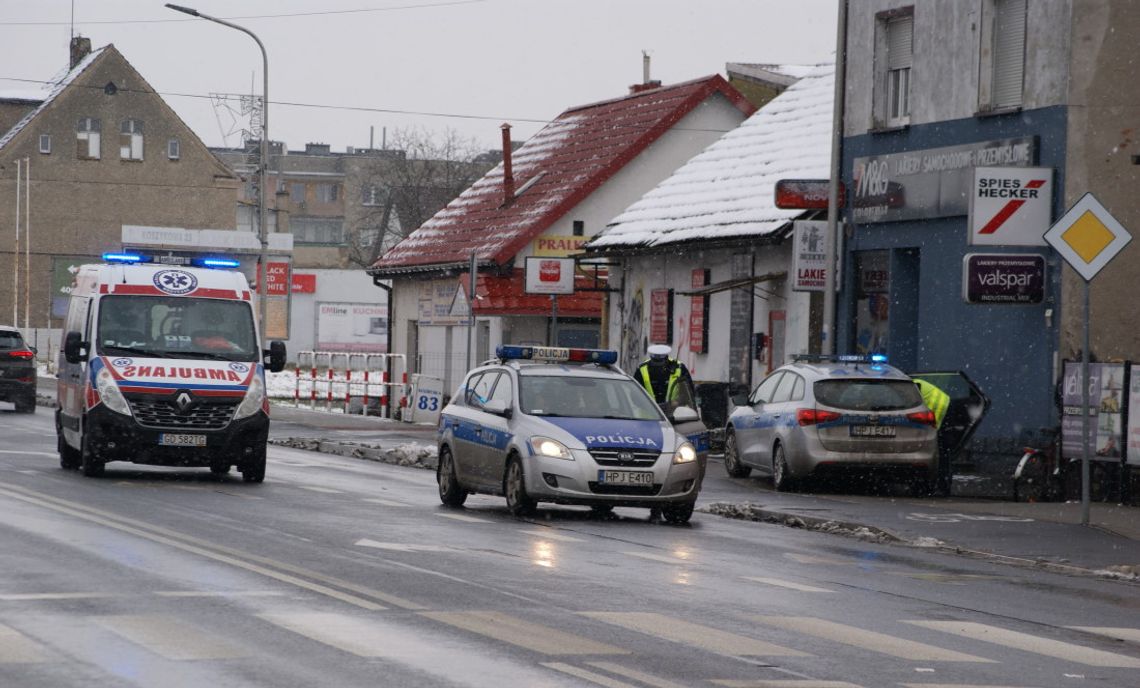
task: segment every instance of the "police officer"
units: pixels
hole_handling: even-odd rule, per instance
[[[950,403],[950,396],[934,384],[918,378],[915,382],[920,392],[923,402],[933,413],[935,417],[935,427],[938,432],[937,439],[938,454],[937,479],[934,487],[935,493],[941,496],[950,496],[952,478],[949,451],[945,444],[941,427]]]
[[[692,384],[691,376],[685,364],[670,357],[671,349],[668,345],[653,345],[648,348],[648,358],[638,366],[636,378],[645,388],[658,404],[666,408],[677,405],[678,400],[682,397],[684,389],[691,388]]]

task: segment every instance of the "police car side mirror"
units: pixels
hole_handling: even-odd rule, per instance
[[[71,364],[76,364],[87,360],[88,356],[86,351],[84,351],[87,345],[83,342],[81,333],[75,331],[71,331],[66,334],[64,342],[64,356],[66,361]]]
[[[699,420],[699,414],[693,408],[686,406],[680,406],[673,411],[672,418],[674,422],[681,423]]]
[[[502,401],[498,400],[490,400],[483,404],[483,410],[492,414],[501,416],[505,418],[510,418],[512,414],[511,408]]]
[[[286,361],[286,347],[283,341],[275,341],[270,342],[270,348],[263,352],[267,359],[265,362],[268,371],[276,373],[284,369]]]

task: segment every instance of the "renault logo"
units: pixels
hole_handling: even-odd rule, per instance
[[[175,402],[180,412],[185,413],[193,403],[194,400],[188,391],[183,391],[178,393],[175,398]]]

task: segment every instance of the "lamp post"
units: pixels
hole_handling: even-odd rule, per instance
[[[267,336],[267,302],[268,288],[267,269],[268,247],[268,219],[266,210],[268,159],[268,60],[266,50],[260,39],[251,31],[239,25],[218,18],[203,14],[194,9],[167,3],[165,7],[191,16],[211,21],[240,31],[250,36],[257,43],[263,58],[263,86],[260,143],[258,211],[258,227],[260,242],[260,250],[258,262],[259,309],[260,330],[263,341]]]

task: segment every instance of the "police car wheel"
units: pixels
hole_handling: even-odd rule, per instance
[[[535,500],[531,499],[526,491],[524,470],[521,461],[517,455],[512,455],[508,461],[504,483],[504,491],[508,509],[514,516],[522,516],[534,513],[536,506]]]
[[[726,436],[724,447],[724,465],[727,473],[730,477],[737,478],[741,478],[748,477],[752,470],[751,467],[745,465],[740,461],[737,441],[733,432],[729,431]]]
[[[773,464],[772,468],[773,486],[776,491],[781,492],[786,492],[794,490],[794,483],[786,459],[784,450],[781,444],[777,443],[774,447],[773,452]]]
[[[447,446],[440,449],[439,460],[439,465],[437,473],[437,480],[441,502],[446,506],[458,507],[463,505],[467,497],[467,492],[460,487],[456,474],[453,456]]]
[[[86,439],[81,440],[80,459],[80,469],[83,475],[87,477],[99,477],[103,475],[105,464],[94,453],[90,447]]]
[[[661,511],[664,519],[667,523],[681,525],[690,521],[694,508],[694,502],[666,504]]]

